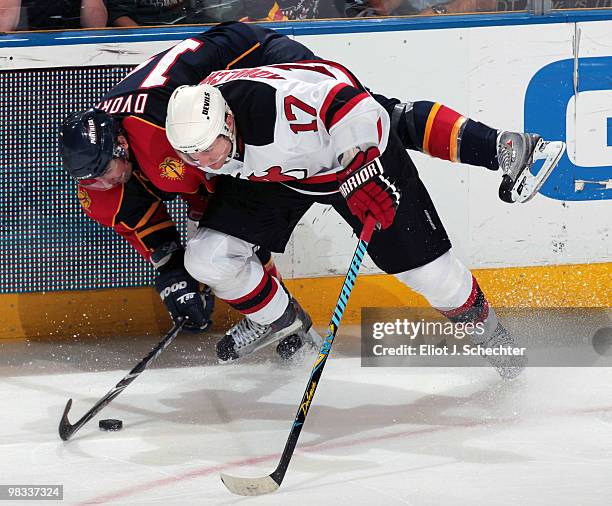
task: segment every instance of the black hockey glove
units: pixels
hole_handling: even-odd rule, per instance
[[[214,297],[208,288],[200,293],[199,284],[186,270],[183,263],[184,250],[173,243],[155,251],[152,257],[153,264],[156,266],[157,272],[155,279],[155,286],[174,321],[180,316],[188,319],[183,329],[193,331],[204,331],[211,323],[210,319],[214,305]]]

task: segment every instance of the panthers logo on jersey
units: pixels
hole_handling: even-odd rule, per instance
[[[185,166],[183,162],[175,158],[167,157],[159,166],[161,172],[161,176],[166,179],[175,180],[182,180],[185,172]]]
[[[91,198],[88,193],[85,189],[79,187],[77,191],[77,197],[82,207],[87,210],[90,208],[92,202]]]

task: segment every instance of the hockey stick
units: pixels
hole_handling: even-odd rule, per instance
[[[151,362],[155,360],[169,345],[182,329],[187,320],[180,318],[160,342],[111,390],[100,400],[74,424],[70,424],[68,417],[68,413],[72,405],[72,398],[68,401],[59,425],[59,434],[62,440],[66,441],[84,425],[115,398],[145,370]]]
[[[364,225],[354,254],[329,325],[329,331],[323,339],[323,343],[312,369],[311,374],[279,463],[275,471],[269,475],[258,478],[252,478],[236,477],[221,473],[221,479],[230,492],[240,495],[247,496],[262,495],[276,491],[280,486],[287,470],[312,401],[344,312],[373,232],[376,223],[374,219],[369,217]]]

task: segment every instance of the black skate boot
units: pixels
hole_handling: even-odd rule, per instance
[[[321,339],[312,328],[312,322],[309,316],[301,307],[295,299],[291,299],[283,315],[271,324],[262,325],[246,317],[237,324],[233,326],[217,344],[217,356],[222,361],[228,361],[235,360],[271,344],[279,342],[277,352],[284,358],[290,358],[307,340],[314,344]]]
[[[501,200],[510,203],[518,202],[523,203],[529,201],[540,189],[558,163],[565,149],[565,143],[560,141],[550,142],[544,141],[539,135],[535,134],[501,131],[497,138],[497,155],[499,166],[503,173],[502,180],[499,190],[499,196]],[[530,170],[534,161],[543,159],[544,163],[535,176]]]

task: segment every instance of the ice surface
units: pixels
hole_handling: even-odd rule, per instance
[[[315,355],[302,356],[288,366],[269,352],[239,364],[217,365],[212,358],[216,336],[182,336],[161,356],[155,368],[148,370],[66,444],[59,439],[57,426],[67,398],[74,398],[70,419],[76,421],[141,359],[158,338],[117,339],[104,342],[8,343],[0,344],[0,401],[2,420],[0,473],[4,484],[64,484],[64,504],[265,505],[335,504],[340,505],[597,505],[612,504],[612,370],[608,368],[528,368],[519,380],[506,384],[489,368],[360,368],[357,328],[344,327],[332,351],[291,464],[280,490],[271,495],[251,498],[232,496],[219,480],[219,471],[241,476],[261,476],[275,470]],[[99,418],[119,418],[125,423],[122,432],[100,432],[97,424]]]

